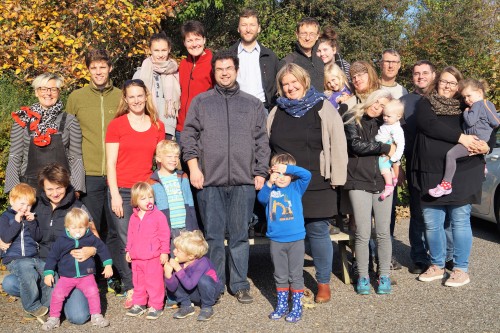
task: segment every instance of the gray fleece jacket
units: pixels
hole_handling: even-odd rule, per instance
[[[183,158],[186,162],[194,158],[198,158],[198,164],[204,175],[204,186],[222,186],[253,185],[255,176],[267,177],[268,173],[270,153],[269,143],[266,128],[266,116],[262,102],[258,99],[240,90],[237,83],[232,89],[226,89],[217,85],[212,89],[195,97],[190,106],[181,136],[181,142]]]

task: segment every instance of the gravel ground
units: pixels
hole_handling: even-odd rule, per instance
[[[470,267],[471,283],[461,288],[447,288],[437,281],[430,283],[419,282],[407,269],[409,263],[408,220],[404,219],[396,226],[395,255],[404,267],[392,275],[397,281],[392,295],[380,295],[357,296],[351,285],[345,285],[339,280],[340,266],[337,259],[334,265],[334,274],[331,282],[332,301],[304,311],[303,320],[296,324],[288,324],[284,320],[272,321],[266,317],[272,310],[275,300],[271,260],[266,246],[256,246],[251,249],[249,276],[255,301],[249,305],[240,305],[233,296],[226,294],[220,304],[215,307],[216,315],[210,322],[198,323],[195,315],[182,320],[175,320],[171,317],[174,310],[167,310],[157,321],[127,317],[121,305],[123,301],[110,294],[106,295],[107,302],[105,315],[111,322],[111,327],[97,330],[88,323],[82,326],[71,325],[66,320],[56,332],[102,331],[107,332],[162,332],[172,330],[176,332],[365,332],[500,332],[500,235],[493,224],[480,221],[473,221],[474,241]],[[24,321],[20,302],[9,303],[6,297],[0,297],[0,332],[38,332],[41,326],[35,321]],[[316,292],[312,262],[306,259],[305,276],[306,287]]]

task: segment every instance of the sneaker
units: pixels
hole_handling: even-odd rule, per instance
[[[451,260],[446,261],[445,266],[446,269],[450,271],[453,271],[454,267],[454,263],[453,259],[449,259]]]
[[[249,290],[243,289],[241,289],[236,292],[235,296],[240,303],[245,304],[249,304],[253,302],[253,297],[250,295]]]
[[[33,311],[24,311],[28,314],[36,318],[45,316],[48,312],[48,308],[47,307],[42,305],[37,309]]]
[[[146,319],[153,320],[155,320],[159,318],[163,313],[163,311],[161,310],[156,310],[155,308],[151,307],[148,310],[147,314]]]
[[[394,256],[393,256],[391,260],[390,269],[393,270],[398,270],[402,269],[402,265],[396,260]]]
[[[60,326],[60,319],[56,317],[49,317],[47,321],[41,326],[42,330],[47,331],[51,330]]]
[[[145,308],[147,307],[139,305],[135,304],[137,305],[133,305],[131,309],[129,309],[126,313],[126,315],[133,317],[141,316],[141,315],[145,313],[147,309]]]
[[[105,319],[102,314],[94,314],[92,315],[91,316],[91,321],[92,325],[102,328],[109,326],[110,324],[109,320]]]
[[[358,280],[356,290],[358,294],[362,295],[366,295],[370,294],[370,280],[369,276],[364,276],[366,277],[360,277]]]
[[[120,287],[120,282],[119,280],[110,278],[110,279],[107,280],[107,292],[116,294],[117,296],[120,295],[121,288]],[[122,297],[124,297],[123,295]]]
[[[179,308],[178,302],[167,297],[166,303],[165,305],[165,309],[175,309]]]
[[[195,313],[195,310],[193,306],[182,307],[181,305],[181,307],[178,311],[174,313],[173,318],[178,319],[182,319],[192,315]]]
[[[425,272],[428,268],[429,266],[426,264],[421,262],[417,262],[413,264],[414,265],[407,270],[412,274],[421,274]]]
[[[391,280],[389,276],[387,275],[381,275],[378,281],[378,285],[377,294],[390,294],[392,293]]]
[[[452,188],[448,189],[449,190],[444,189],[441,185],[437,185],[435,188],[431,189],[429,189],[428,193],[433,197],[441,197],[441,196],[450,194],[452,192]]]
[[[425,282],[430,282],[436,280],[442,279],[443,278],[445,273],[445,269],[443,268],[439,268],[439,267],[435,265],[431,265],[425,272],[419,275],[418,280]]]
[[[454,269],[449,278],[446,280],[445,285],[449,287],[459,287],[467,284],[470,283],[470,279],[468,274],[460,269],[456,268],[457,269]]]
[[[132,297],[133,299],[133,289],[130,289],[124,293],[125,298],[124,305],[123,305],[125,309],[130,309],[134,305],[133,302]]]
[[[211,319],[213,317],[214,313],[213,308],[211,307],[207,307],[201,309],[200,313],[197,318],[198,321],[207,321]]]

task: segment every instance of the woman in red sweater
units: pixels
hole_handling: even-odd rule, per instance
[[[108,126],[105,139],[106,145],[107,175],[109,190],[108,198],[111,218],[108,227],[108,243],[111,249],[114,263],[122,279],[123,289],[128,295],[124,306],[129,309],[132,305],[132,274],[129,266],[125,259],[125,249],[127,242],[128,225],[132,211],[130,200],[131,189],[134,183],[148,180],[152,173],[152,165],[157,143],[164,139],[165,132],[164,125],[158,118],[152,102],[151,95],[142,80],[127,80],[122,90],[122,97],[115,117]]]

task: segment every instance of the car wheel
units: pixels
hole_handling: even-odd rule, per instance
[[[496,223],[498,232],[500,233],[500,195],[496,195],[495,202],[495,207],[494,205],[495,213]]]

